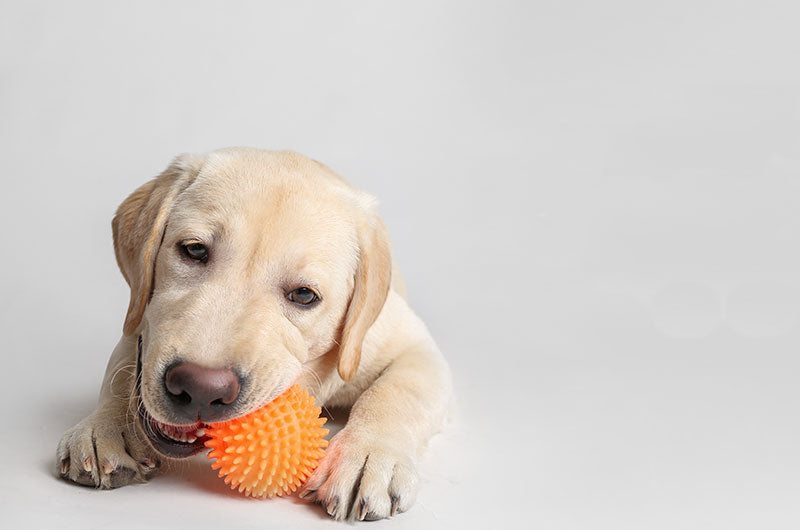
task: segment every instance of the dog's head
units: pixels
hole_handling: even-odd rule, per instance
[[[363,338],[383,307],[391,283],[391,261],[388,239],[371,197],[354,189],[326,167],[295,153],[236,148],[217,151],[204,156],[179,156],[161,175],[139,188],[122,203],[112,223],[116,257],[132,293],[123,332],[139,337],[139,419],[155,448],[170,457],[187,456],[202,449],[204,422],[222,421],[245,414],[271,400],[298,379],[304,363],[327,354],[338,356],[338,373],[345,381],[353,378],[359,365]]]

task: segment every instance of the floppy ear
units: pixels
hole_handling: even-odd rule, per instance
[[[363,340],[368,330],[376,320],[385,303],[391,284],[392,262],[388,235],[383,223],[377,215],[370,212],[367,218],[362,220],[358,227],[359,260],[355,274],[354,290],[346,313],[339,351],[338,372],[342,380],[349,381],[354,377],[360,362]]]
[[[157,177],[138,188],[120,205],[112,221],[113,242],[117,262],[124,277],[130,288],[130,301],[122,332],[126,335],[133,335],[139,327],[147,303],[152,292],[155,260],[165,229],[169,211],[176,196],[189,185],[196,175],[196,169],[191,167],[191,159],[185,155],[175,159],[166,170]]]

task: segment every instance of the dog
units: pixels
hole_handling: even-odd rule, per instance
[[[443,427],[451,405],[452,385],[449,367],[427,329],[407,303],[404,284],[392,260],[389,238],[373,197],[353,187],[326,166],[296,153],[231,147],[202,155],[180,155],[158,176],[133,192],[119,207],[112,222],[115,256],[131,293],[121,339],[110,356],[96,410],[64,434],[57,448],[57,472],[69,481],[105,489],[146,481],[169,459],[184,458],[204,450],[205,425],[239,417],[265,405],[295,383],[309,389],[321,406],[351,408],[347,423],[332,439],[323,459],[299,492],[301,497],[319,503],[334,519],[382,519],[410,509],[418,490],[417,464],[430,437]]]

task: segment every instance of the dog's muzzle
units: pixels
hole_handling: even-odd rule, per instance
[[[138,421],[149,442],[156,451],[169,458],[185,458],[205,450],[205,441],[209,438],[205,436],[206,423],[198,421],[193,424],[181,425],[172,425],[157,421],[147,411],[142,399],[140,391],[141,385],[142,355],[142,337],[139,335],[138,344],[137,369],[136,380],[136,397],[138,404]]]

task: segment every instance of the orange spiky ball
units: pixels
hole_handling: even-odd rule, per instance
[[[294,385],[265,406],[249,414],[230,421],[212,424],[205,430],[209,439],[204,444],[212,449],[207,455],[209,459],[217,459],[212,464],[212,469],[219,469],[219,476],[234,489],[254,497],[269,498],[295,492],[311,474],[324,454],[324,449],[328,443],[323,437],[328,434],[328,430],[321,427],[327,420],[320,417],[321,409],[315,405],[314,399],[304,389]]]

